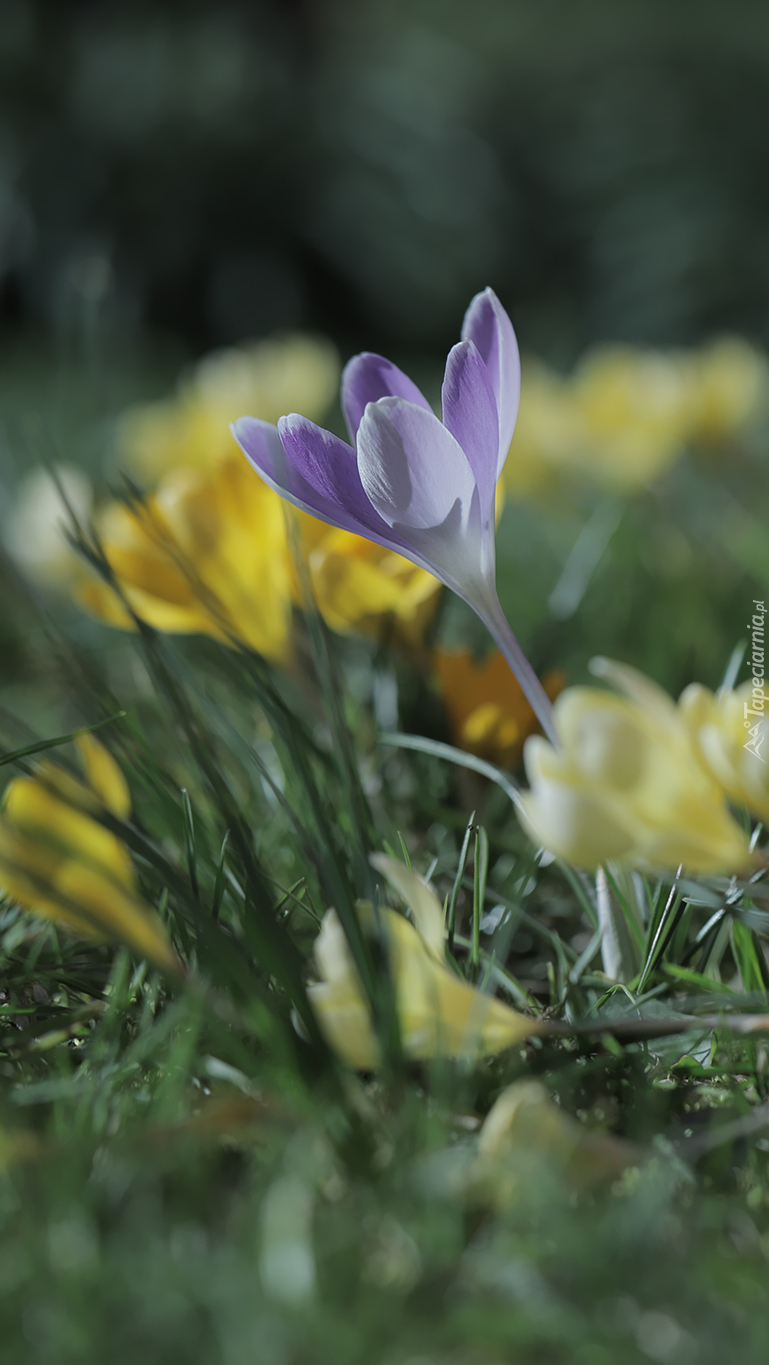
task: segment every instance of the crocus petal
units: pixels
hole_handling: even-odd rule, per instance
[[[459,502],[461,531],[466,531],[476,483],[468,458],[454,437],[433,414],[416,405],[397,398],[386,398],[367,407],[358,434],[358,465],[362,485],[372,505],[388,525],[418,529],[430,529],[443,525]]]
[[[244,417],[231,424],[232,434],[249,462],[268,486],[299,509],[334,525],[341,524],[350,529],[353,523],[334,503],[321,497],[294,467],[285,451],[276,426],[269,422],[251,417]]]
[[[511,321],[492,289],[488,288],[473,298],[464,319],[461,336],[463,340],[473,341],[487,367],[496,398],[499,417],[499,449],[497,476],[501,473],[513,435],[520,397],[520,362],[517,342]]]
[[[356,456],[352,447],[330,432],[321,428],[309,420],[294,413],[279,419],[278,435],[293,472],[298,475],[319,499],[322,506],[332,506],[354,518],[359,525],[379,529],[358,475]]]
[[[429,412],[431,408],[419,389],[398,367],[385,358],[373,353],[364,352],[352,358],[343,371],[341,389],[341,404],[350,436],[354,443],[367,404],[388,396],[399,397],[416,404]]]
[[[525,794],[518,812],[519,818],[535,844],[541,844],[563,859],[587,867],[595,867],[606,861],[625,857],[633,852],[633,834],[612,813],[609,804],[599,798],[556,781],[542,780],[534,792]]]
[[[480,496],[481,514],[485,525],[493,518],[498,463],[499,423],[496,400],[489,372],[473,341],[463,341],[454,346],[448,355],[442,389],[442,405],[443,421],[466,455],[475,476]]]
[[[656,683],[631,666],[599,656],[590,659],[590,671],[597,677],[608,682],[632,701],[652,714],[658,722],[667,725],[677,725],[675,704],[670,696]]]
[[[333,526],[364,536],[400,553],[404,551],[402,539],[378,517],[362,490],[353,451],[345,443],[299,416],[281,420],[287,424],[288,438],[285,445],[276,426],[255,418],[243,417],[233,424],[231,430],[246,457],[267,484],[298,509]],[[334,478],[341,479],[345,489],[346,507],[337,493]],[[323,453],[327,448],[331,458],[328,466],[322,465]],[[364,520],[351,509],[351,503],[363,514]],[[310,455],[304,447],[305,437],[311,450]],[[313,474],[314,484],[307,476]]]
[[[376,852],[370,855],[371,864],[401,896],[413,914],[417,929],[426,947],[435,958],[443,964],[445,955],[444,915],[442,906],[435,893],[426,881],[403,863],[385,854]]]

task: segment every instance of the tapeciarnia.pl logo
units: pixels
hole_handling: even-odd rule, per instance
[[[762,761],[767,762],[759,750],[767,734],[763,724],[765,710],[764,625],[766,610],[764,602],[754,599],[753,604],[757,610],[747,628],[751,631],[752,650],[750,660],[752,676],[752,690],[750,702],[744,702],[744,725],[750,736],[744,741],[744,747]]]

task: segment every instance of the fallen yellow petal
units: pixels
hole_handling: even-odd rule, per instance
[[[625,1170],[645,1159],[647,1153],[629,1141],[587,1129],[552,1100],[543,1086],[534,1080],[524,1080],[507,1087],[492,1106],[480,1130],[477,1146],[477,1159],[471,1171],[471,1180],[477,1190],[484,1189],[497,1206],[509,1205],[520,1195],[522,1178],[530,1178],[532,1161],[545,1163],[552,1169],[563,1174],[569,1184],[577,1188],[584,1188],[615,1179]]]
[[[421,1059],[435,1056],[464,1057],[493,1054],[512,1046],[539,1031],[537,1021],[520,1014],[455,975],[407,919],[386,907],[376,915],[372,907],[363,903],[358,908],[365,928],[372,933],[380,926],[386,942],[394,984],[403,1048],[407,1055]],[[353,1067],[371,1069],[379,1063],[379,1049],[361,984],[335,910],[327,911],[315,949],[315,963],[321,980],[309,986],[308,993],[321,1027],[331,1046]]]

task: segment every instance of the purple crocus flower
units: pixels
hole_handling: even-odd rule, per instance
[[[421,392],[399,368],[381,356],[364,352],[347,363],[342,380],[342,405],[351,439],[351,445],[296,413],[281,418],[277,425],[246,416],[233,423],[232,431],[247,458],[265,481],[283,497],[306,513],[392,549],[435,575],[476,611],[513,669],[546,734],[554,740],[551,703],[514,636],[499,603],[495,581],[495,491],[514,430],[520,391],[520,362],[511,319],[489,287],[473,299],[465,315],[460,342],[448,354],[442,389],[442,421],[435,415]]]

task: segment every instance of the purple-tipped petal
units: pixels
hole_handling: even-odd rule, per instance
[[[443,523],[458,502],[461,510],[460,525],[466,531],[476,482],[467,457],[457,441],[434,414],[402,399],[390,397],[367,406],[358,432],[358,466],[363,488],[377,512],[390,525],[420,529],[433,528]]]
[[[230,427],[233,436],[248,460],[265,481],[280,493],[288,492],[292,471],[289,465],[278,434],[277,426],[261,419],[245,416],[232,423]]]
[[[463,341],[454,346],[448,356],[442,390],[443,422],[465,452],[476,479],[480,497],[481,514],[484,522],[493,518],[497,474],[499,439],[499,423],[496,400],[488,370],[473,341]]]
[[[341,405],[353,444],[367,404],[388,396],[399,397],[431,411],[430,406],[415,384],[398,367],[383,357],[373,353],[364,352],[352,358],[345,367],[342,375],[341,392]]]
[[[461,334],[463,340],[473,341],[487,367],[496,399],[499,417],[499,451],[497,474],[501,473],[513,435],[520,397],[520,360],[516,338],[510,319],[492,289],[488,288],[473,299],[466,313]]]
[[[296,413],[279,419],[278,433],[287,457],[295,472],[315,494],[315,506],[332,509],[334,522],[344,526],[343,516],[351,524],[347,527],[365,536],[386,537],[388,544],[393,544],[394,540],[389,524],[385,524],[368,498],[361,481],[355,451],[344,441]]]
[[[303,416],[293,413],[279,419],[277,429],[280,440],[291,467],[324,503],[330,503],[354,515],[363,508],[354,507],[357,490],[359,503],[364,498],[357,473],[355,452],[347,443]]]
[[[338,497],[329,480],[324,492],[305,477],[309,462],[302,451],[299,460],[294,459],[296,439],[286,449],[275,426],[259,419],[244,417],[232,424],[231,430],[242,451],[257,472],[270,487],[297,508],[332,525],[373,539],[389,548],[401,551],[401,540],[377,515],[362,492],[354,454],[342,441],[337,443],[350,453],[344,456],[348,466],[341,465],[342,472],[357,489],[365,503],[366,522],[362,522]],[[308,438],[317,456],[319,443],[315,438],[316,431],[334,442],[338,440],[308,422],[307,427],[312,428]],[[304,419],[297,419],[296,423],[303,423]],[[299,435],[294,427],[294,438]]]

